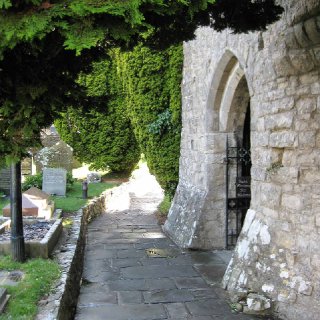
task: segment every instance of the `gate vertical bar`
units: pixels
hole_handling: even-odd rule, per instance
[[[240,146],[238,140],[236,146],[236,176],[235,187],[236,197],[238,200],[238,182],[240,174],[239,173],[239,166],[241,161],[240,150]],[[239,216],[240,214],[239,201],[237,201],[236,210],[236,237],[238,237],[239,233]]]
[[[226,141],[226,156],[225,160],[226,162],[226,203],[225,201],[226,209],[226,219],[225,223],[226,227],[225,233],[226,231],[226,249],[228,249],[228,235],[229,227],[228,223],[229,219],[228,200],[229,196],[229,160],[228,156],[229,150],[228,140],[228,136],[227,134]]]

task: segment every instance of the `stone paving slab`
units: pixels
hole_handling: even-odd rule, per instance
[[[125,278],[132,279],[139,278],[148,279],[157,278],[180,277],[178,276],[191,277],[195,277],[199,275],[192,266],[185,265],[173,266],[168,266],[164,268],[163,266],[155,265],[156,266],[151,266],[129,267],[120,269],[121,275]]]
[[[164,306],[159,304],[155,305],[141,304],[137,304],[135,305],[115,305],[101,306],[82,308],[78,308],[78,311],[75,320],[122,320],[126,319],[135,320],[150,320],[167,319],[167,314]]]
[[[181,319],[192,320],[230,320],[235,319],[242,320],[255,318],[245,315],[233,313],[227,303],[220,287],[220,283],[230,257],[230,255],[222,252],[203,252],[182,250],[164,235],[155,217],[150,210],[151,198],[135,196],[129,182],[130,196],[130,209],[116,211],[113,204],[113,209],[100,216],[89,225],[82,285],[75,320],[155,320],[166,319],[177,320]],[[144,201],[147,201],[147,208],[144,208]],[[152,200],[159,202],[161,198]]]

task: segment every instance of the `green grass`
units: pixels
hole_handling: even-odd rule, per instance
[[[159,213],[164,216],[168,216],[167,215],[171,206],[171,200],[169,196],[167,195],[165,195],[165,196],[161,203],[159,204],[158,209]]]
[[[17,286],[6,286],[8,292],[11,296],[5,314],[0,316],[0,320],[10,319],[15,320],[33,320],[37,312],[37,303],[41,298],[49,293],[54,283],[60,277],[60,272],[58,264],[48,259],[33,259],[23,263],[13,262],[9,256],[0,256],[0,270],[6,270],[10,271],[15,270],[20,270],[25,273],[24,278],[19,282]]]
[[[4,215],[3,214],[2,209],[3,211],[3,208],[11,201],[7,198],[0,198],[0,216]]]
[[[66,192],[66,197],[58,197],[56,196],[52,197],[55,203],[55,207],[61,209],[65,212],[73,212],[78,210],[86,204],[88,200],[82,199],[82,186],[81,182],[75,182],[70,190]],[[112,183],[92,183],[88,185],[88,198],[89,200],[100,195],[104,191],[117,185],[118,184]]]

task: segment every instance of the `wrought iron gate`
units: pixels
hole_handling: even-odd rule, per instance
[[[250,206],[251,194],[251,176],[246,174],[250,174],[251,160],[251,154],[250,149],[240,146],[238,142],[236,147],[231,147],[227,137],[226,146],[226,156],[225,160],[226,166],[226,248],[231,248],[235,245],[243,224],[246,213]]]

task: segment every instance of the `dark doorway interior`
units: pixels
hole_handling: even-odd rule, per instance
[[[243,225],[247,211],[250,207],[251,195],[251,176],[250,172],[251,168],[250,133],[250,105],[248,105],[246,112],[243,126],[242,137],[238,139],[236,147],[231,146],[227,140],[226,164],[227,168],[226,173],[226,227],[226,247],[230,248],[234,247]]]

